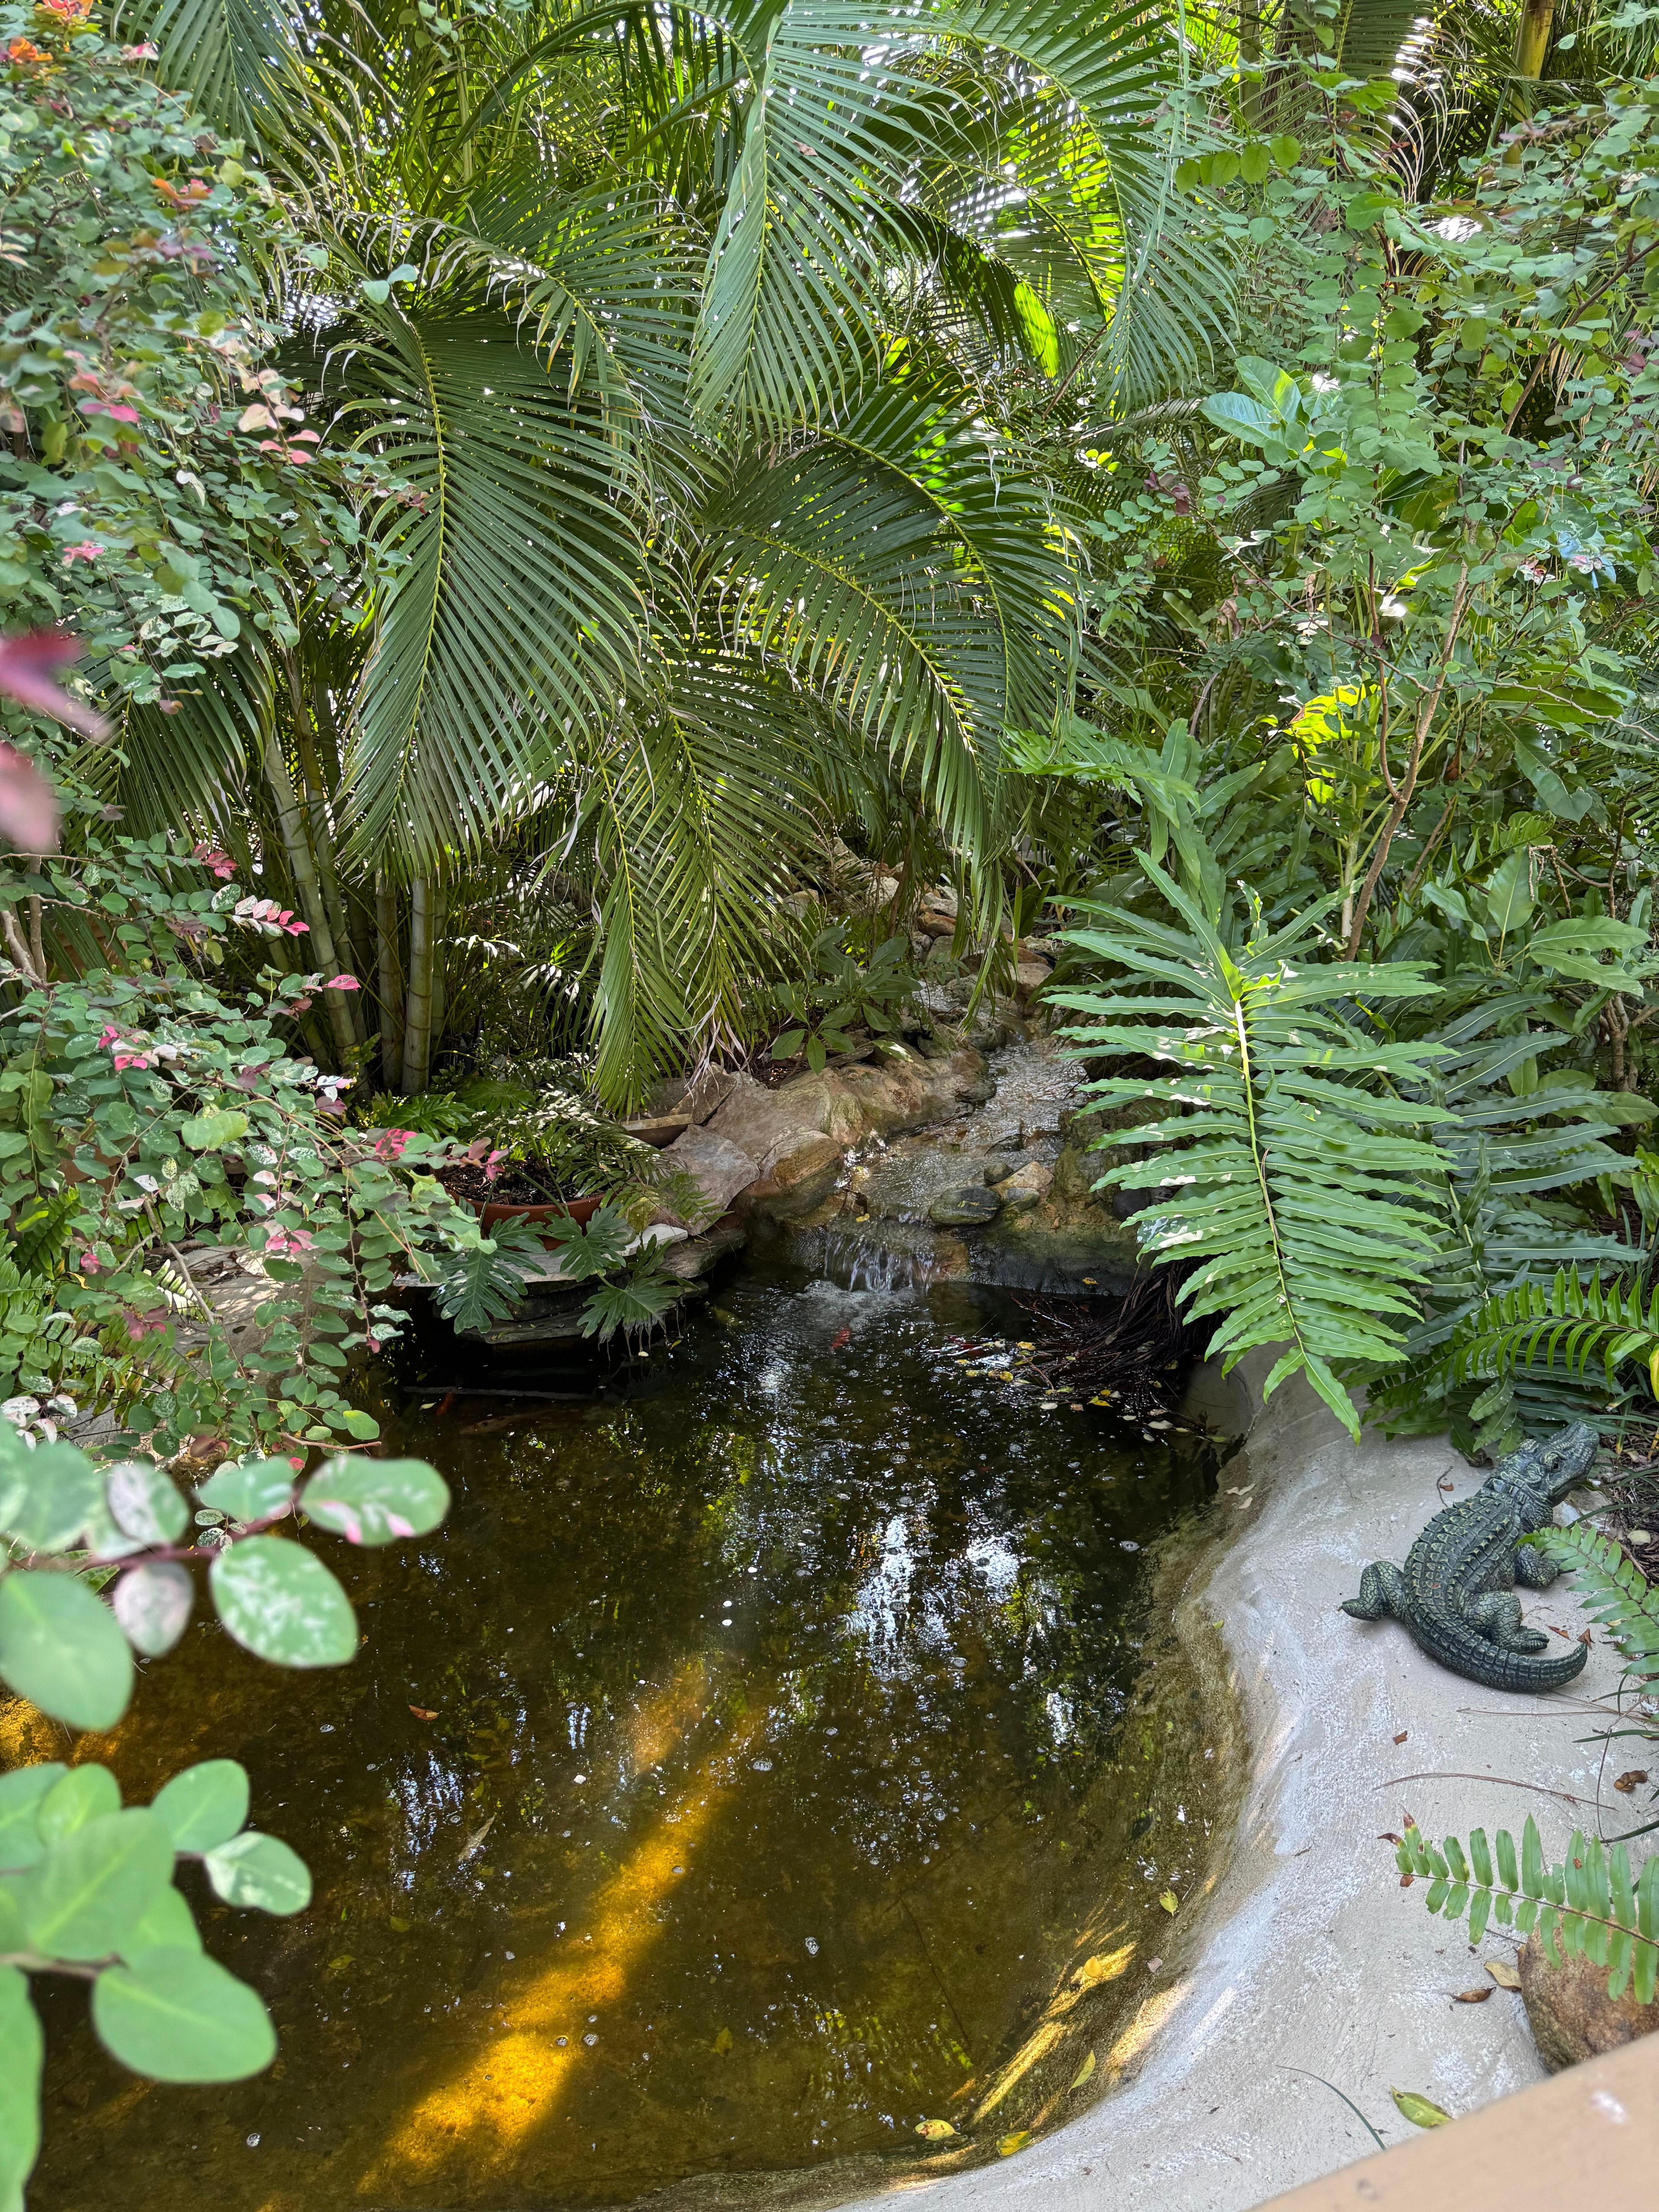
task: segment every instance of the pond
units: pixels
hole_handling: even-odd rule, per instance
[[[455,1491],[448,1523],[421,1544],[344,1559],[365,1639],[352,1668],[301,1676],[259,1667],[204,1621],[146,1678],[119,1733],[94,1746],[139,1799],[190,1758],[234,1754],[252,1774],[254,1821],[291,1840],[314,1870],[313,1908],[286,1923],[200,1902],[210,1948],[267,1995],[283,2046],[269,2075],[213,2090],[140,2084],[98,2051],[76,1989],[51,1990],[46,2148],[33,2212],[88,2212],[115,2187],[124,2212],[305,2212],[614,2205],[668,2187],[668,2201],[838,2160],[823,2191],[1009,2148],[1099,2090],[1114,2037],[1146,1998],[1204,1875],[1227,1752],[1166,1626],[1152,1617],[1147,1547],[1195,1514],[1211,1486],[1213,1449],[1176,1427],[1152,1436],[998,1378],[996,1347],[1030,1326],[1004,1293],[958,1285],[877,1293],[750,1267],[603,1400],[491,1428],[484,1403],[410,1412],[395,1440],[441,1462]]]

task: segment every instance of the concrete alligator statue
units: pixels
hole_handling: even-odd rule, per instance
[[[1531,1443],[1504,1460],[1477,1492],[1436,1514],[1413,1546],[1403,1570],[1389,1562],[1374,1562],[1364,1570],[1359,1596],[1344,1602],[1343,1611],[1368,1622],[1391,1616],[1406,1626],[1420,1648],[1443,1666],[1486,1686],[1504,1691],[1539,1692],[1559,1686],[1580,1673],[1589,1655],[1583,1644],[1545,1659],[1549,1637],[1523,1626],[1515,1584],[1538,1590],[1552,1585],[1561,1571],[1554,1560],[1520,1539],[1551,1523],[1553,1508],[1587,1474],[1599,1445],[1596,1432],[1586,1424],[1575,1422],[1545,1443]]]

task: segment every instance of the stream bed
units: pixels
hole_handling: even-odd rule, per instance
[[[994,1346],[1030,1333],[1006,1293],[963,1283],[862,1292],[751,1264],[601,1400],[492,1427],[488,1401],[410,1412],[392,1440],[441,1464],[455,1493],[447,1523],[422,1542],[366,1554],[320,1547],[352,1589],[365,1640],[352,1668],[307,1675],[262,1668],[204,1620],[145,1676],[120,1731],[86,1744],[139,1800],[190,1759],[234,1754],[252,1772],[254,1819],[300,1849],[317,1881],[313,1905],[290,1923],[229,1911],[193,1888],[210,1949],[265,1994],[283,2041],[270,2073],[225,2088],[143,2084],[99,2051],[77,1988],[48,1990],[46,2142],[31,2212],[463,2212],[744,2201],[829,2202],[875,2179],[1016,2150],[1111,2079],[1113,2043],[1150,1998],[1207,1872],[1230,1753],[1166,1622],[1153,1615],[1149,1548],[1194,1519],[1213,1484],[1214,1447],[1178,1426],[1157,1436],[998,1378]],[[8,1756],[62,1755],[44,1736]]]

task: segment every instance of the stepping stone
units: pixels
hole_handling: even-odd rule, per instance
[[[944,1192],[930,1207],[930,1219],[940,1227],[963,1227],[982,1225],[994,1218],[1000,1209],[1001,1201],[995,1192],[981,1185],[958,1187]]]

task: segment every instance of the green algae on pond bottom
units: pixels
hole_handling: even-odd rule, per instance
[[[116,2187],[123,2212],[345,2212],[612,2205],[665,2186],[845,2162],[848,2175],[996,2148],[1096,2093],[1114,2035],[1158,1984],[1148,1966],[1175,1937],[1161,1895],[1190,1901],[1204,1876],[1226,1745],[1167,1632],[1150,1620],[1145,1547],[1191,1514],[1208,1489],[1212,1455],[1179,1434],[1149,1441],[1093,1412],[1046,1411],[953,1358],[955,1334],[1018,1334],[1018,1310],[982,1290],[866,1293],[751,1272],[633,1375],[623,1402],[552,1409],[532,1427],[466,1437],[416,1414],[394,1440],[441,1463],[455,1492],[445,1528],[417,1544],[344,1558],[365,1639],[351,1668],[304,1676],[264,1668],[201,1620],[172,1657],[147,1669],[129,1719],[112,1740],[88,1742],[139,1800],[191,1758],[234,1754],[252,1771],[254,1821],[293,1842],[314,1870],[315,1903],[291,1923],[199,1902],[209,1948],[264,1992],[283,2039],[278,2065],[256,2081],[212,2089],[140,2085],[100,2053],[76,1989],[50,1991],[46,2139],[32,2212],[94,2212]],[[929,2118],[958,2130],[932,2144],[915,2132]]]

